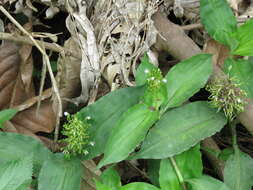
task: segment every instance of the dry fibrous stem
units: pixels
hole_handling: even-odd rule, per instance
[[[56,44],[52,43],[45,42],[37,40],[35,40],[38,44],[45,47],[45,49],[48,49],[54,51],[54,52],[63,53],[68,56],[72,56],[76,58],[81,58],[80,55],[75,52],[71,51],[73,50],[66,49]],[[7,40],[12,41],[17,43],[26,44],[32,45],[35,46],[34,42],[29,38],[24,36],[17,35],[9,33],[0,32],[0,39],[3,40]]]

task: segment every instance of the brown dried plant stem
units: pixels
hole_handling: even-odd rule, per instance
[[[45,60],[49,73],[52,83],[52,87],[58,101],[58,108],[57,112],[58,112],[57,116],[58,116],[57,118],[55,130],[54,140],[56,141],[58,140],[59,130],[59,119],[62,115],[62,104],[58,87],[51,67],[49,58],[48,56],[42,47],[37,42],[30,33],[23,28],[9,13],[3,6],[0,6],[0,9],[3,14],[21,31],[26,35],[27,35],[37,48],[43,56]]]
[[[63,51],[65,55],[74,57],[80,59],[81,59],[80,55],[75,52],[72,51],[68,49],[66,49],[62,47],[57,44],[45,42],[43,41],[35,40],[40,46],[45,47],[45,49],[51,50],[55,52],[62,53]],[[33,46],[35,45],[33,41],[30,38],[13,34],[9,33],[0,32],[0,39],[3,40],[7,40],[12,41],[17,43],[33,45]]]

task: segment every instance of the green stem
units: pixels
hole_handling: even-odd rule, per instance
[[[187,190],[187,188],[184,182],[184,180],[179,168],[178,167],[176,162],[174,158],[172,157],[170,157],[170,160],[173,167],[177,175],[179,181],[183,189],[183,190]]]
[[[235,154],[238,152],[239,148],[238,149],[237,138],[236,129],[236,125],[238,122],[239,121],[235,120],[231,122],[229,122],[230,129],[231,127],[232,139],[232,144]]]

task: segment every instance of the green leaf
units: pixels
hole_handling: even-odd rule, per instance
[[[139,86],[144,85],[146,83],[148,76],[148,71],[149,73],[152,69],[157,68],[157,67],[150,63],[148,58],[147,54],[145,54],[141,61],[141,63],[137,69],[135,78],[136,82],[136,85]]]
[[[234,78],[239,82],[240,86],[240,88],[244,90],[249,98],[253,99],[253,84],[252,86],[253,78],[253,62],[248,61],[246,60],[242,60],[226,59],[224,66],[224,72],[228,74],[230,77]]]
[[[147,173],[151,182],[153,183],[151,184],[155,184],[154,185],[159,187],[159,178],[160,162],[162,160],[156,159],[150,159],[148,160],[147,161],[148,165],[148,169]]]
[[[232,52],[232,54],[244,56],[253,56],[253,38],[252,40],[253,32],[253,19],[251,19],[244,24],[239,27],[236,32],[233,33],[233,37],[237,40],[239,44],[237,46]]]
[[[11,109],[8,109],[0,111],[0,128],[4,127],[2,125],[2,124],[7,121],[11,119],[17,112],[17,110]]]
[[[218,180],[209,176],[202,176],[202,177],[194,179],[190,179],[186,181],[191,185],[192,190],[230,190],[225,184]]]
[[[105,148],[104,154],[104,158],[100,162],[98,167],[102,167],[104,165],[111,163],[118,162],[126,158],[144,138],[146,134],[149,129],[159,117],[159,113],[153,110],[144,104],[137,104],[128,110],[122,117],[113,129]]]
[[[177,64],[168,72],[166,76],[167,82],[167,88],[168,100],[166,104],[165,109],[166,110],[169,108],[180,106],[181,104],[187,100],[193,95],[200,90],[200,88],[204,87],[208,79],[212,72],[212,63],[211,65],[212,56],[208,54],[200,54]]]
[[[109,187],[111,188],[109,189],[115,190],[119,190],[117,189],[121,187],[121,181],[120,177],[118,173],[113,167],[110,167],[108,168],[104,171],[100,177],[103,184]]]
[[[79,190],[80,188],[82,172],[82,169],[80,160],[74,158],[70,160],[65,159],[63,154],[55,154],[53,158],[46,161],[45,161],[41,170],[38,180],[38,190]]]
[[[21,186],[22,184],[28,180],[31,180],[32,176],[33,160],[31,156],[27,156],[22,159],[12,161],[4,162],[6,163],[1,163],[0,174],[0,190],[15,190]]]
[[[244,153],[239,150],[237,150],[234,155],[231,155],[227,161],[225,166],[224,173],[224,181],[231,190],[250,190],[253,185],[253,159],[248,155]]]
[[[135,159],[140,158],[145,158],[160,159],[170,157],[185,151],[196,144],[200,141],[214,134],[223,128],[226,123],[226,119],[223,113],[217,113],[216,109],[211,108],[208,103],[203,101],[199,101],[185,105],[181,107],[171,110],[164,114],[161,118],[156,124],[150,131],[144,141],[140,151],[136,155],[131,158]]]
[[[237,22],[235,17],[233,13],[226,0],[200,0],[200,15],[201,21],[208,33],[212,38],[225,45],[232,46],[232,41],[231,34],[236,31],[237,26]]]
[[[203,168],[202,160],[201,155],[200,148],[200,144],[197,144],[197,145],[184,152],[180,154],[175,156],[174,158],[182,174],[184,179],[197,178],[201,176],[202,176]]]
[[[114,91],[105,96],[104,96],[94,103],[82,109],[78,114],[78,115],[82,120],[88,116],[92,117],[90,121],[89,119],[89,123],[91,123],[90,132],[89,130],[90,136],[90,140],[96,143],[94,146],[90,146],[88,149],[89,154],[87,155],[86,159],[91,159],[103,153],[108,138],[112,130],[112,128],[118,121],[122,114],[126,111],[131,107],[139,102],[140,97],[144,92],[144,87],[133,87],[129,88],[125,88]]]
[[[113,190],[111,188],[104,184],[99,181],[95,180],[96,188],[98,190]]]
[[[52,154],[42,143],[35,139],[31,137],[15,133],[6,133],[2,132],[1,134],[0,132],[0,162],[5,162],[10,160],[14,160],[21,159],[27,156],[28,155],[33,155],[34,166],[35,172],[36,173],[41,166],[44,161],[48,159],[52,156]]]
[[[130,183],[121,187],[119,190],[161,190],[156,187],[150,184],[141,182],[137,182],[133,183]]]
[[[174,168],[173,168],[169,159],[165,159],[161,160],[161,161],[159,173],[159,181],[161,189],[164,190],[170,189],[177,190],[181,190],[181,186],[176,173],[175,172]]]
[[[199,144],[192,148],[178,155],[174,156],[177,166],[182,175],[184,180],[193,178],[197,178],[201,176],[202,176],[202,172],[203,168],[202,163],[200,148]],[[160,176],[159,180],[160,182],[160,186],[162,189],[166,189],[181,190],[181,186],[176,173],[169,159],[165,159],[161,161],[160,170]]]

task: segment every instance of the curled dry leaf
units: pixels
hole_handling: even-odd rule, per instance
[[[96,165],[93,160],[86,160],[82,162],[82,163],[84,170],[84,176],[81,185],[81,190],[96,190],[96,186],[94,182],[94,179],[99,180],[99,176],[101,175],[101,171],[100,170],[96,168]]]
[[[81,60],[70,56],[61,56],[58,60],[58,68],[57,79],[60,92],[60,95],[63,101],[63,111],[66,107],[68,102],[65,100],[70,99],[71,99],[79,95],[81,86],[80,75]],[[70,49],[75,50],[81,54],[79,47],[79,46],[73,38],[69,38],[65,43],[64,46],[66,49]],[[55,110],[57,108],[56,104],[58,100],[54,100],[54,106]]]
[[[0,109],[12,108],[18,106],[27,102],[29,105],[24,110],[19,112],[12,120],[5,125],[4,131],[16,132],[26,134],[35,137],[34,133],[41,131],[44,132],[50,132],[54,129],[55,123],[55,115],[53,111],[52,106],[49,100],[44,100],[41,105],[38,115],[36,115],[36,104],[30,104],[29,99],[34,96],[34,92],[32,82],[32,67],[28,65],[33,63],[30,57],[31,51],[23,51],[23,56],[21,57],[19,53],[20,49],[22,53],[22,46],[21,48],[15,44],[10,42],[4,42],[4,45],[0,49]]]

